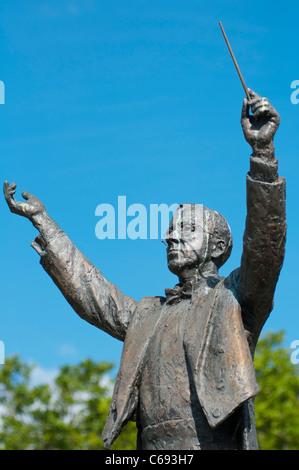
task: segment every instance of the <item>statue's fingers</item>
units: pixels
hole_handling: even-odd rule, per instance
[[[11,212],[20,215],[27,217],[26,213],[27,211],[27,204],[17,201],[13,196],[16,190],[17,185],[14,183],[10,184],[6,181],[5,180],[4,187],[4,192],[5,198]]]
[[[8,181],[5,181],[4,184],[4,191],[5,197],[11,197],[15,194],[17,186],[15,183],[9,184]]]
[[[16,200],[14,199],[14,195],[16,191],[16,185],[14,182],[11,186],[8,182],[5,182],[4,185],[4,195],[7,203],[11,211],[12,210],[16,207]]]
[[[9,185],[8,181],[5,181],[3,186],[3,190],[5,197],[8,195],[8,189],[10,185]]]
[[[261,115],[268,116],[271,114],[271,107],[268,105],[261,105],[255,109],[254,114],[253,112],[254,117],[258,119]]]
[[[254,114],[257,109],[261,107],[264,109],[268,108],[271,106],[268,99],[266,98],[262,98],[255,100],[251,105],[251,110],[253,114]]]
[[[8,205],[11,212],[17,212],[17,210],[18,202],[14,199],[13,194],[15,193],[11,193],[9,188],[6,193],[4,191],[5,199]]]
[[[29,199],[32,203],[33,202],[41,203],[41,202],[37,197],[26,191],[23,191],[22,194],[23,198],[28,201]]]
[[[273,107],[270,107],[269,113],[270,117],[270,122],[272,122],[278,129],[278,127],[280,123],[280,116]]]
[[[259,95],[255,92],[252,90],[248,88],[249,95],[251,100],[254,99],[261,98],[260,95]]]
[[[247,120],[249,117],[249,104],[247,99],[245,98],[244,97],[243,103],[241,115],[241,118],[242,122]]]
[[[23,191],[22,193],[22,197],[26,200],[28,200],[32,195],[26,191]]]

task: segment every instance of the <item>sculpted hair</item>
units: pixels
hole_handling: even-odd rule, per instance
[[[209,234],[209,244],[216,243],[222,240],[225,244],[226,248],[223,254],[218,257],[213,259],[218,269],[226,262],[229,257],[231,253],[233,244],[231,230],[229,225],[225,218],[218,212],[214,210],[204,207],[204,214],[206,230]]]

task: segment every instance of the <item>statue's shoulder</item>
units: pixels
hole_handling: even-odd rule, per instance
[[[218,286],[218,297],[222,298],[222,299],[226,298],[228,302],[229,301],[232,300],[237,304],[239,304],[239,268],[231,272],[227,277],[223,277],[220,282]]]
[[[222,283],[223,281],[223,288],[234,291],[236,291],[238,290],[239,280],[239,276],[240,268],[237,268],[228,275],[227,277],[223,278]]]
[[[144,297],[138,302],[133,315],[131,322],[130,327],[134,329],[137,325],[151,323],[155,321],[155,319],[159,313],[166,300],[164,297],[154,296]]]

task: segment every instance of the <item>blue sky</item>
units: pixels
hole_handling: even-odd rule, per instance
[[[288,241],[285,261],[276,292],[274,309],[263,331],[286,329],[286,345],[299,338],[297,295],[297,243],[298,235],[297,200],[299,144],[298,140],[299,106],[291,103],[291,83],[298,78],[298,3],[293,1],[282,6],[281,2],[197,1],[118,0],[8,1],[0,0],[1,42],[0,78],[5,84],[5,105],[0,106],[1,181],[15,181],[18,185],[17,198],[25,189],[42,199],[49,213],[70,237],[79,249],[113,282],[126,294],[138,300],[147,295],[163,295],[165,287],[174,286],[176,279],[167,269],[165,247],[159,240],[99,240],[95,235],[95,209],[101,202],[116,206],[118,196],[126,196],[128,205],[138,203],[147,207],[151,204],[191,202],[201,203],[222,213],[230,224],[234,239],[232,256],[220,273],[224,275],[239,266],[246,212],[245,201],[245,185],[251,149],[244,140],[240,124],[240,113],[244,93],[225,45],[218,23],[222,21],[248,86],[263,96],[267,96],[282,116],[275,142],[280,174],[287,178]],[[18,352],[24,360],[36,362],[45,369],[54,369],[65,363],[76,363],[86,357],[119,363],[122,344],[77,317],[40,265],[38,256],[30,246],[37,233],[28,220],[10,214],[3,197],[0,206],[2,229],[2,248],[0,338],[5,344],[7,355]]]

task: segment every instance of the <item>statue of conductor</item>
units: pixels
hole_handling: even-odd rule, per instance
[[[138,302],[128,297],[104,277],[100,271],[76,248],[68,237],[48,214],[42,202],[27,192],[23,192],[24,202],[18,202],[14,197],[17,185],[4,182],[5,197],[11,212],[28,218],[40,233],[32,244],[41,258],[41,264],[78,315],[103,331],[124,342],[120,366],[103,435],[105,449],[110,447],[127,421],[136,421],[138,429],[137,450],[258,449],[254,413],[254,398],[259,390],[255,377],[253,362],[254,351],[262,328],[273,307],[273,298],[284,256],[286,229],[285,200],[285,180],[278,175],[273,140],[280,121],[279,115],[268,100],[249,90],[250,99],[244,98],[241,121],[245,138],[252,148],[249,172],[247,176],[247,216],[240,267],[225,278],[218,275],[218,270],[229,258],[232,247],[232,239],[229,225],[219,213],[199,204],[182,204],[175,212],[166,235],[168,268],[178,277],[178,284],[172,289],[166,289],[164,297],[146,297]]]

